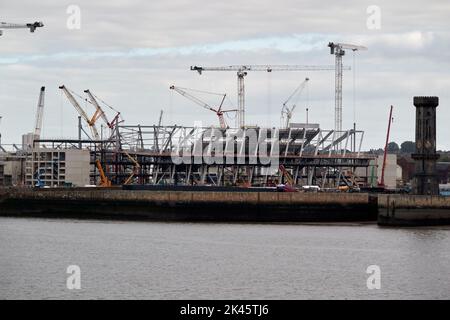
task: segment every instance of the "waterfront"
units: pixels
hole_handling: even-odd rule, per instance
[[[373,224],[233,224],[126,222],[113,221],[13,218],[0,219],[0,299],[94,299],[322,299],[450,299],[450,227],[397,229],[393,228],[381,228]],[[81,269],[81,290],[67,290],[66,285],[66,267],[77,264]],[[381,269],[381,290],[369,290],[366,285],[367,276],[366,269],[369,265],[378,265]]]

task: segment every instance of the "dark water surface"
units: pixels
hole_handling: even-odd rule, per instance
[[[331,224],[326,225],[224,224],[84,221],[71,220],[0,218],[0,299],[79,299],[83,298],[120,299],[363,299],[406,299],[427,298],[450,299],[450,227],[401,229],[381,228],[375,225]],[[66,286],[68,265],[78,265],[81,269],[81,290],[69,290]],[[368,276],[366,270],[369,265],[378,265],[381,270],[381,290],[368,290],[366,283]]]

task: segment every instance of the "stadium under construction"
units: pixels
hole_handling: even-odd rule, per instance
[[[339,132],[321,129],[318,124],[292,124],[291,128],[281,129],[247,128],[243,129],[224,129],[212,127],[202,127],[119,125],[115,127],[109,139],[96,141],[79,139],[75,140],[35,140],[28,163],[34,173],[42,169],[42,153],[60,150],[89,150],[90,184],[98,185],[105,181],[110,181],[110,185],[137,184],[166,185],[258,186],[275,186],[282,183],[298,186],[313,185],[323,188],[335,188],[343,184],[354,186],[367,186],[369,174],[368,170],[372,157],[360,152],[364,132],[355,130]],[[33,174],[28,183],[34,185],[47,180],[43,169],[42,174]],[[262,151],[259,147],[261,143],[252,144],[250,140],[256,134],[257,141],[262,141],[262,135],[268,146]],[[59,170],[58,158],[49,167]],[[261,161],[261,153],[267,156],[270,161]],[[224,150],[220,154],[216,150]]]
[[[207,71],[236,71],[238,83],[238,107],[233,110],[222,110],[225,94],[219,107],[212,107],[183,88],[173,86],[169,88],[204,108],[217,114],[221,126],[163,126],[161,120],[155,125],[136,124],[132,125],[123,123],[120,113],[86,89],[84,98],[63,85],[59,87],[78,113],[78,137],[74,139],[44,139],[41,134],[45,87],[41,87],[34,131],[23,136],[22,149],[15,146],[11,152],[2,152],[3,161],[12,160],[18,163],[19,177],[11,184],[43,187],[70,186],[157,185],[268,187],[283,185],[294,188],[298,187],[343,190],[356,190],[362,187],[374,186],[375,156],[361,152],[364,132],[354,127],[348,130],[342,130],[342,84],[343,70],[350,70],[341,63],[346,48],[354,52],[367,48],[345,44],[329,43],[330,53],[336,57],[336,64],[331,66],[270,66],[258,65],[215,67],[190,67],[200,74]],[[307,77],[283,104],[281,112],[282,123],[279,129],[245,125],[245,100],[244,79],[248,72],[259,71],[328,71],[335,71],[335,129],[326,130],[316,123],[291,123],[292,114],[296,106],[291,100],[300,94],[308,82]],[[229,127],[222,115],[235,111],[237,123],[234,127]],[[83,101],[95,107],[95,113],[90,117],[78,101]],[[104,110],[107,106],[114,111],[114,117],[110,120]],[[105,129],[100,135],[97,126],[100,121]]]

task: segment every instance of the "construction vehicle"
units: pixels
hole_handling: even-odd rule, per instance
[[[284,125],[285,128],[289,128],[290,121],[292,117],[294,111],[296,107],[295,103],[290,107],[289,108],[288,103],[296,96],[300,95],[310,79],[309,78],[305,78],[305,79],[294,91],[283,104],[282,107],[281,114],[281,118],[282,126]]]
[[[344,174],[340,173],[340,181],[342,181],[337,188],[338,191],[343,192],[358,192],[361,190],[359,185],[356,179],[358,179],[357,178],[353,171],[349,170],[346,172],[344,172]]]
[[[34,33],[35,30],[40,27],[43,27],[44,25],[42,22],[38,22],[22,24],[8,23],[4,22],[0,22],[0,29],[22,29],[27,28],[31,31],[30,32]],[[2,32],[4,31],[0,30],[0,36],[4,33]]]
[[[181,95],[185,97],[202,107],[208,110],[212,111],[218,116],[221,129],[225,129],[229,127],[228,126],[224,118],[224,113],[235,112],[239,111],[235,109],[231,110],[221,110],[227,94],[220,94],[203,91],[177,87],[173,85],[169,88],[175,91]],[[210,106],[210,105],[189,93],[186,90],[196,91],[199,92],[216,95],[220,95],[222,98],[219,106],[217,109]]]
[[[366,47],[349,44],[339,43],[335,43],[331,42],[327,45],[330,49],[330,54],[335,55],[335,131],[339,132],[342,131],[342,93],[343,71],[345,69],[343,66],[342,58],[345,54],[346,49],[354,51],[352,52],[366,50],[368,49]]]
[[[100,175],[100,181],[99,186],[104,187],[110,187],[112,184],[105,174],[101,164],[100,160],[96,159],[95,163]]]
[[[267,72],[278,71],[318,71],[335,70],[335,66],[316,66],[294,65],[231,65],[233,66],[215,67],[209,67],[191,66],[191,71],[196,71],[201,75],[205,71],[232,71],[237,72],[238,88],[238,126],[241,128],[245,127],[245,93],[244,78],[248,73],[250,71],[263,71]],[[343,67],[343,69],[351,69],[347,67]]]

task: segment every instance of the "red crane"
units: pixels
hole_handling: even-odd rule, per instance
[[[384,151],[384,154],[382,168],[381,177],[380,181],[379,186],[384,188],[385,187],[385,183],[384,179],[385,171],[387,156],[387,152],[389,141],[390,132],[392,120],[393,107],[391,104],[390,111],[388,125],[386,140]]]
[[[173,90],[204,108],[213,112],[218,116],[221,129],[226,129],[228,126],[224,118],[224,114],[230,112],[236,112],[239,110],[222,110],[222,106],[226,98],[226,94],[220,94],[212,93],[204,91],[190,89],[177,87],[172,85],[169,89]],[[195,91],[199,92],[217,95],[222,96],[220,105],[217,109],[212,107],[198,98],[185,91],[187,90]]]

